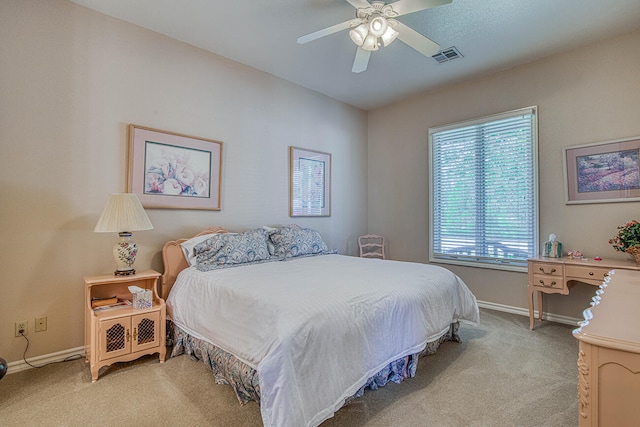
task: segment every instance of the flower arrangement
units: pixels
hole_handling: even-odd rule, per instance
[[[618,231],[617,233],[609,242],[615,250],[632,254],[636,258],[636,262],[640,262],[640,223],[636,220],[631,220],[624,225],[617,227]]]

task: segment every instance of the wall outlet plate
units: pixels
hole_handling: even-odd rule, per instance
[[[35,332],[39,332],[46,331],[47,329],[47,317],[38,317],[40,318],[35,318],[35,329],[34,327]]]
[[[28,335],[28,321],[20,321],[15,323],[15,337],[20,337],[21,335],[20,331],[22,330],[24,335]]]

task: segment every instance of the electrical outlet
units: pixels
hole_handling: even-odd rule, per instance
[[[35,318],[35,332],[47,331],[47,317],[38,317],[40,318]]]
[[[15,323],[15,334],[16,338],[21,336],[21,332],[22,330],[22,334],[27,335],[28,333],[28,321],[20,321]]]

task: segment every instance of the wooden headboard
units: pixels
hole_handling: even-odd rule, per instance
[[[162,276],[161,287],[161,298],[166,300],[172,287],[176,280],[179,273],[189,266],[184,256],[181,245],[181,244],[189,239],[185,238],[167,242],[163,247],[162,254],[164,266],[164,272]],[[219,227],[210,227],[198,233],[194,237],[208,234],[223,233],[228,233],[226,229]]]

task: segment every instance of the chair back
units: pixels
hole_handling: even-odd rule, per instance
[[[366,234],[368,235],[363,235],[358,238],[359,249],[360,253],[360,257],[385,259],[385,252],[384,248],[385,244],[383,236],[372,234]]]

